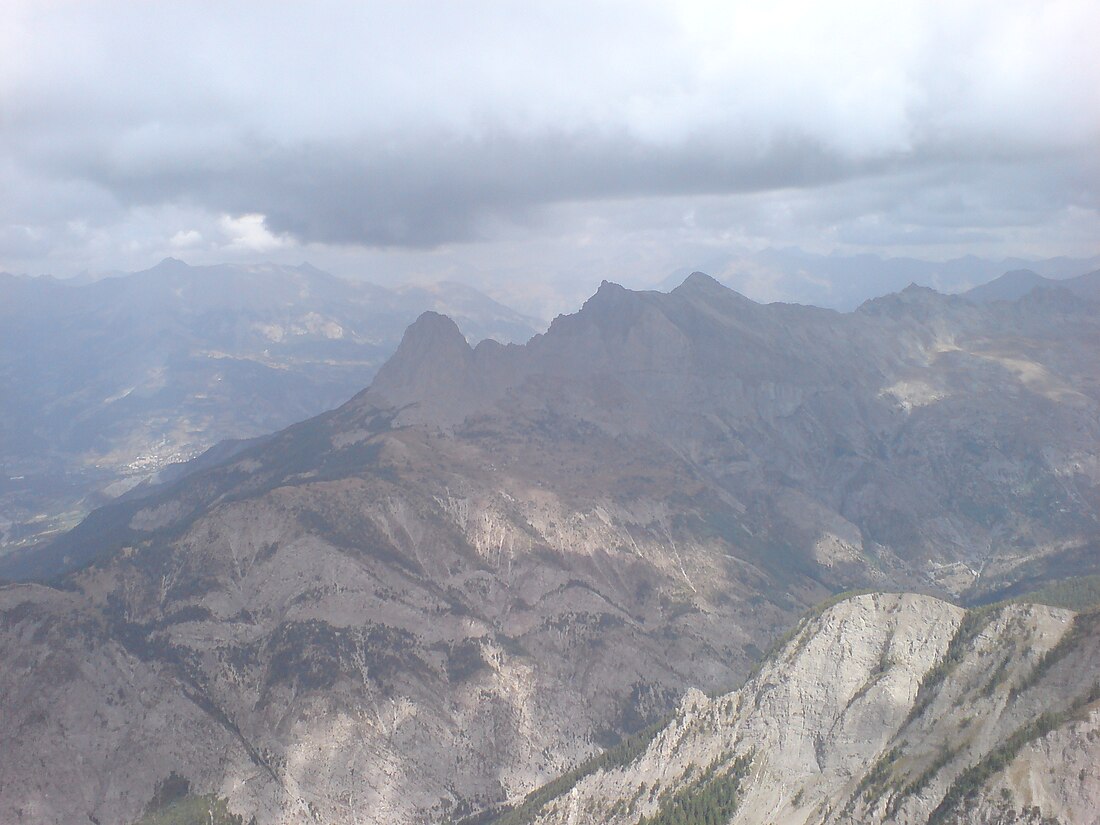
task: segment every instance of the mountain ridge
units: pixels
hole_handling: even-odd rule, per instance
[[[528,804],[481,821],[511,825],[598,821],[616,825],[694,821],[809,823],[1093,822],[1100,797],[1100,782],[1079,767],[1096,763],[1100,723],[1100,671],[1096,666],[1098,612],[1077,613],[1033,604],[1012,604],[968,612],[930,597],[907,594],[868,594],[847,599],[803,620],[779,649],[741,690],[712,697],[689,690],[670,721],[620,765],[599,767],[530,795]],[[1051,747],[1071,747],[1073,755],[1048,760],[1041,751]],[[733,782],[734,795],[720,793],[722,782]],[[683,810],[693,810],[696,819],[674,818]]]
[[[14,755],[0,767],[0,820],[64,823],[89,812],[107,821],[130,821],[172,771],[266,824],[348,820],[356,810],[393,823],[443,822],[514,800],[667,714],[691,686],[720,694],[747,677],[765,649],[808,607],[847,587],[919,590],[980,602],[1011,588],[1095,571],[1099,386],[1089,357],[1099,321],[1085,304],[1032,299],[983,307],[917,289],[862,313],[754,303],[698,277],[679,294],[637,293],[607,284],[579,311],[522,345],[469,345],[441,315],[423,315],[375,383],[339,408],[298,424],[147,495],[100,510],[37,560],[62,575],[57,588],[0,587],[0,656],[18,662],[5,692],[56,703],[83,694],[80,718],[65,720],[68,738],[96,742],[98,718],[122,719],[109,689],[80,689],[87,677],[106,687],[129,667],[143,674],[150,700],[178,718],[194,747],[159,741],[106,791],[95,790],[107,764],[90,756],[81,796],[24,770],[64,741],[37,704],[15,705],[0,733]],[[118,736],[141,737],[143,716],[126,690],[118,701],[135,721],[111,723]],[[13,576],[23,559],[0,560],[0,575]]]
[[[1065,291],[1077,297],[1092,301],[1100,300],[1100,270],[1093,271],[1080,275],[1063,279],[1057,279],[1041,276],[1031,270],[1013,270],[987,283],[973,288],[963,293],[963,297],[971,302],[984,303],[995,300],[1012,301],[1020,300],[1036,289]]]
[[[658,284],[657,289],[670,290],[695,268],[710,272],[721,282],[762,302],[789,301],[847,311],[872,298],[900,290],[909,282],[923,283],[946,293],[959,293],[993,280],[1010,270],[1033,269],[1056,281],[1096,270],[1100,263],[1097,256],[1080,258],[1058,257],[1036,260],[1013,257],[995,260],[968,255],[943,261],[883,257],[869,254],[818,254],[794,248],[756,250],[742,249],[716,253],[698,260],[692,266],[675,270]]]

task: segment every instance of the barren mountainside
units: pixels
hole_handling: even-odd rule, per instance
[[[534,795],[527,806],[502,817],[498,822],[648,824],[685,822],[794,823],[1097,823],[1100,813],[1100,612],[1079,614],[1031,603],[967,611],[933,598],[910,595],[876,594],[855,597],[802,622],[789,641],[741,690],[711,698],[692,690],[669,722],[625,763],[608,765]]]
[[[419,317],[369,388],[340,407],[137,497],[104,507],[51,544],[0,560],[0,576],[40,581],[0,587],[4,760],[0,760],[0,822],[133,822],[173,773],[260,823],[443,823],[514,801],[671,712],[692,687],[719,696],[740,684],[770,645],[806,608],[847,587],[921,590],[975,603],[1034,589],[1049,579],[1096,572],[1100,511],[1100,326],[1094,304],[1054,290],[982,306],[914,286],[845,314],[810,307],[756,304],[697,273],[670,294],[631,292],[608,282],[580,309],[524,345],[469,344],[451,319],[431,312]],[[763,671],[780,686],[751,718],[690,692],[686,708],[765,731],[744,741],[776,744],[796,705],[816,708],[787,759],[828,774],[828,782],[782,776],[806,806],[848,804],[857,762],[877,759],[914,705],[918,685],[950,646],[964,613],[940,600],[914,596],[857,600],[803,637],[817,658],[772,660]],[[1010,669],[1012,685],[1073,617],[1035,608]],[[1026,705],[975,727],[979,744],[950,739],[959,771],[1034,716]],[[798,664],[804,669],[838,667],[819,702],[789,695],[799,681],[777,669]],[[947,769],[896,809],[918,811],[955,780]],[[843,748],[815,729],[831,714],[847,725]],[[852,809],[882,818],[883,793],[854,801]],[[744,749],[729,754],[741,771],[760,771],[759,757]],[[947,715],[947,709],[905,722],[910,733]],[[905,765],[895,766],[899,783],[926,770]],[[768,811],[786,811],[790,801],[761,797]],[[619,785],[590,797],[616,805]],[[633,813],[660,814],[657,797]],[[953,676],[941,690],[971,690]]]

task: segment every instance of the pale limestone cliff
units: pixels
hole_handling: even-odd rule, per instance
[[[679,801],[714,790],[727,774],[738,768],[736,803],[715,821],[743,824],[1038,822],[1086,825],[1100,821],[1100,691],[1099,616],[1022,603],[971,613],[927,596],[874,594],[852,598],[803,623],[787,644],[741,690],[711,699],[695,690],[686,695],[672,721],[628,764],[594,771],[540,806],[506,821],[554,824],[664,822]]]

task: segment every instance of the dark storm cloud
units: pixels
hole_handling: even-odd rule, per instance
[[[643,204],[726,197],[710,213],[713,220],[739,221],[740,233],[761,238],[796,219],[845,243],[970,239],[989,229],[1049,223],[1095,226],[1100,124],[1100,60],[1089,36],[1100,20],[1092,4],[1078,0],[886,4],[853,0],[839,3],[530,3],[275,4],[9,3],[0,14],[0,186],[0,258],[28,260],[43,247],[99,250],[204,242],[244,217],[291,243],[421,248],[493,237],[509,224],[538,232],[548,210],[563,207],[584,223],[608,204],[637,201],[639,214],[665,214]],[[701,206],[696,230],[706,225],[707,206]]]
[[[672,148],[643,145],[627,137],[494,135],[473,139],[378,140],[349,145],[301,146],[256,145],[236,147],[215,157],[134,167],[127,158],[95,156],[69,158],[63,173],[99,184],[125,202],[149,204],[183,200],[228,213],[252,212],[265,215],[268,228],[310,242],[418,246],[473,240],[488,219],[517,219],[546,203],[637,197],[740,192],[789,187],[816,186],[854,174],[856,166],[806,139],[779,142],[760,154],[691,140]]]

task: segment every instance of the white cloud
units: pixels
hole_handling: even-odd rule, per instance
[[[219,227],[227,238],[230,249],[260,253],[264,253],[280,249],[288,245],[288,240],[272,234],[265,225],[265,215],[253,213],[238,216],[222,215],[219,220]]]
[[[169,240],[169,245],[173,248],[179,250],[195,247],[202,243],[203,237],[201,233],[194,229],[184,230],[180,229]]]

